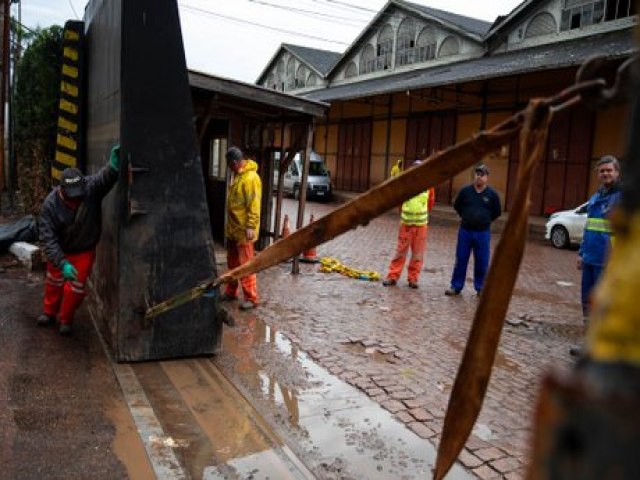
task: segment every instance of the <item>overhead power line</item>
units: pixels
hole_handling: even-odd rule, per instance
[[[335,20],[340,20],[346,22],[352,26],[356,26],[365,23],[365,20],[360,20],[355,18],[351,18],[323,13],[315,11],[275,4],[259,0],[247,0],[250,2],[270,7],[303,14],[308,14],[308,16],[317,17],[325,17],[325,19],[321,18],[319,20],[334,22],[335,24]]]
[[[312,0],[318,3],[322,3],[326,2],[331,4],[344,6],[353,9],[363,11],[370,13],[378,13],[378,10],[376,10],[345,2],[338,0]]]
[[[242,24],[245,24],[268,30],[274,31],[291,35],[301,37],[332,43],[343,45],[350,45],[346,42],[340,41],[293,31],[262,24],[239,18],[216,13],[200,8],[187,5],[181,4],[181,8],[197,13],[220,18]]]
[[[72,2],[72,0],[68,0],[68,2],[75,16],[76,20],[80,19],[76,11]]]

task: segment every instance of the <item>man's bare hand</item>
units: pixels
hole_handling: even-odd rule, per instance
[[[254,239],[255,232],[254,229],[248,228],[246,230],[246,239],[250,241]]]
[[[576,262],[576,267],[578,270],[582,270],[583,268],[583,261],[581,257],[578,257],[577,261]]]

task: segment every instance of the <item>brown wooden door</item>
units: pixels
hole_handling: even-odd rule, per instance
[[[574,208],[586,200],[588,186],[590,157],[592,142],[594,119],[593,111],[581,107],[556,114],[551,124],[547,144],[547,148],[543,163],[536,168],[531,194],[531,203],[530,214],[535,215],[544,215],[557,210]],[[513,143],[511,150],[508,175],[507,209],[511,209],[515,193],[515,187],[519,163],[517,143]]]
[[[439,113],[410,118],[408,122],[405,150],[405,167],[411,165],[415,159],[424,159],[433,153],[453,145],[455,140],[455,113]],[[440,203],[451,203],[451,180],[444,182],[436,187],[436,201]]]
[[[370,158],[371,138],[371,123],[368,119],[364,121],[350,122],[341,124],[339,130],[338,143],[337,168],[334,179],[335,186],[338,190],[342,190],[360,192],[366,191],[369,187]]]

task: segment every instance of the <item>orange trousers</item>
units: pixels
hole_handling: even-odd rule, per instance
[[[254,245],[252,242],[242,243],[227,239],[227,265],[230,270],[246,263],[254,257]],[[234,281],[226,284],[225,292],[229,297],[237,298],[239,294],[239,287],[241,286],[245,300],[258,304],[257,283],[257,276],[254,274],[241,278],[240,282]]]
[[[390,263],[389,270],[386,278],[397,281],[400,277],[407,257],[407,253],[411,248],[411,258],[408,265],[408,282],[417,283],[424,263],[424,254],[426,250],[427,225],[419,226],[413,226],[401,224],[399,229],[397,246],[395,255]]]
[[[44,313],[52,317],[57,317],[60,324],[72,324],[75,312],[80,306],[85,296],[85,291],[86,281],[91,272],[95,257],[95,250],[88,251],[74,254],[65,254],[65,258],[77,269],[77,281],[64,280],[61,270],[47,262],[44,303]]]

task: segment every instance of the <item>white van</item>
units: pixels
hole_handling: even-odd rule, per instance
[[[312,150],[309,165],[309,171],[307,181],[307,198],[315,198],[327,201],[331,200],[332,196],[332,187],[330,177],[330,173],[327,169],[323,158]],[[285,173],[283,181],[283,193],[294,197],[299,198],[302,171],[302,161],[300,153],[297,153]],[[274,177],[274,188],[277,188],[277,184],[278,172],[276,171]]]

